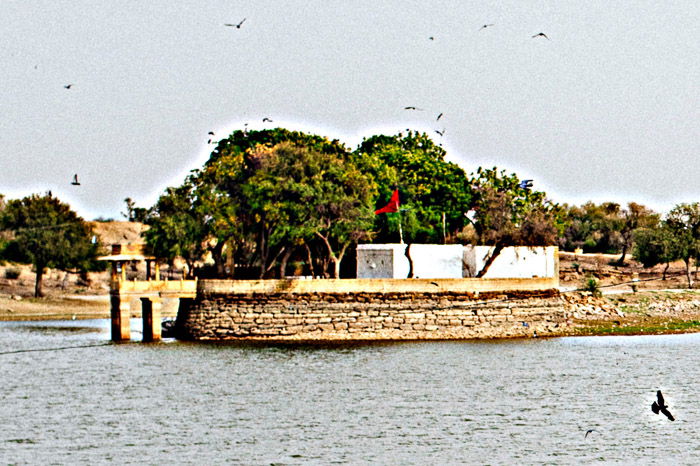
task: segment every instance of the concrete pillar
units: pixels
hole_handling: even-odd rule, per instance
[[[129,299],[117,294],[111,294],[111,335],[112,341],[121,341],[130,340],[130,317],[131,311]]]
[[[159,341],[161,338],[161,328],[162,324],[161,313],[161,298],[140,298],[142,305],[143,335],[143,341],[148,342]]]
[[[159,262],[156,261],[155,264],[155,281],[160,281],[160,266]]]

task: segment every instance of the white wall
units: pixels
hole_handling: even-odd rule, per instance
[[[550,277],[558,275],[558,248],[553,246],[545,247],[531,247],[522,246],[504,248],[489,268],[483,278],[519,278]],[[464,246],[464,260],[469,270],[467,275],[472,277],[483,268],[489,256],[493,251],[495,247],[487,246],[469,246]]]
[[[413,263],[413,278],[453,278],[474,277],[483,267],[494,247],[484,246],[473,246],[426,244],[411,244],[410,253]],[[518,278],[551,277],[558,275],[557,247],[509,247],[503,249],[491,266],[484,278]],[[357,278],[408,278],[409,262],[405,254],[408,244],[373,244],[357,245]]]
[[[406,253],[407,244],[369,244],[357,246],[357,278],[407,278],[410,270],[410,265]],[[463,278],[463,245],[411,244],[409,252],[413,263],[413,278]]]

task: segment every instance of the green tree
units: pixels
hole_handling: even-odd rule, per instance
[[[625,222],[620,205],[612,202],[607,202],[600,204],[588,202],[580,206],[562,206],[561,222],[563,226],[559,244],[562,249],[569,250],[581,248],[586,252],[611,253],[620,253],[625,242],[621,231]]]
[[[620,209],[617,214],[619,219],[618,222],[618,230],[620,234],[622,246],[622,253],[617,265],[624,265],[624,263],[627,252],[633,248],[635,231],[641,228],[652,228],[659,223],[659,215],[642,205],[634,202],[630,202],[626,209]]]
[[[280,274],[284,273],[284,265],[295,248],[317,238],[324,246],[326,261],[332,265],[331,276],[338,278],[342,259],[349,245],[369,236],[373,218],[372,211],[372,201],[375,193],[374,186],[346,157],[284,142],[271,147],[261,146],[247,152],[248,163],[257,165],[257,169],[242,188],[249,212],[255,215],[259,229],[259,249],[263,266],[261,276],[267,272],[277,257],[282,257]],[[276,254],[270,254],[265,247],[275,247]]]
[[[375,209],[385,205],[395,188],[399,187],[402,210],[399,214],[377,215],[374,220],[375,242],[390,242],[397,240],[398,218],[400,214],[405,236],[412,242],[424,242],[439,243],[456,241],[456,236],[468,222],[464,215],[470,208],[471,188],[465,172],[458,165],[445,161],[446,151],[438,146],[424,133],[410,131],[393,136],[377,135],[365,139],[353,153],[355,163],[363,173],[373,178],[379,190],[375,199]],[[445,229],[443,233],[443,214],[445,219]]]
[[[683,203],[675,206],[669,213],[664,221],[667,228],[672,232],[677,248],[677,258],[684,261],[686,268],[686,275],[689,287],[692,288],[693,284],[691,273],[691,267],[694,260],[697,263],[700,258],[700,203]]]
[[[42,278],[46,268],[55,268],[67,271],[73,269],[84,271],[93,268],[99,245],[92,241],[93,235],[90,226],[67,205],[49,194],[41,196],[35,194],[19,200],[10,200],[2,213],[2,226],[13,232],[15,243],[20,254],[29,262],[33,264],[36,272],[35,297],[42,297]]]
[[[662,274],[662,279],[666,281],[666,274],[671,262],[678,260],[680,256],[677,241],[673,231],[664,223],[653,227],[641,228],[634,231],[634,238],[633,257],[645,267],[653,267],[659,264],[666,264]]]
[[[556,225],[557,206],[548,200],[544,192],[535,191],[523,186],[516,175],[495,168],[489,169],[479,168],[472,179],[474,196],[472,220],[477,243],[494,246],[493,250],[485,262],[483,269],[477,273],[476,277],[482,277],[503,249],[509,246],[544,246],[556,244],[558,233]]]
[[[128,221],[132,222],[136,222],[147,223],[150,213],[150,209],[135,206],[135,202],[128,196],[124,201],[126,205],[126,212],[122,212],[122,214]]]
[[[183,258],[188,266],[188,275],[192,276],[195,271],[196,261],[201,259],[205,251],[206,229],[203,220],[193,208],[193,197],[194,187],[189,177],[182,186],[175,188],[169,187],[156,203],[148,220],[149,228],[145,233],[146,242],[153,253],[156,257],[171,261],[177,257]]]
[[[340,142],[315,135],[278,128],[272,130],[254,131],[235,131],[228,137],[221,140],[202,169],[193,172],[192,179],[195,189],[192,207],[205,226],[208,247],[212,254],[219,274],[223,272],[223,250],[227,245],[227,254],[234,262],[246,265],[257,264],[262,277],[278,262],[281,270],[295,248],[301,244],[306,245],[315,235],[301,217],[309,214],[302,208],[312,204],[293,204],[293,192],[281,194],[283,188],[288,190],[301,189],[300,185],[292,186],[289,182],[294,178],[277,165],[295,147],[317,157],[336,157],[332,160],[343,162],[348,158],[348,151]],[[282,151],[282,158],[277,153],[281,143],[292,145]],[[284,162],[293,168],[292,162]]]

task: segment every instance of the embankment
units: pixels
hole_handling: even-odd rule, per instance
[[[393,340],[495,338],[561,334],[567,318],[565,303],[555,287],[546,288],[549,279],[488,281],[442,280],[329,280],[309,282],[295,281],[234,282],[203,280],[199,281],[196,299],[182,299],[178,314],[177,329],[179,338],[197,340],[259,339],[268,340]]]

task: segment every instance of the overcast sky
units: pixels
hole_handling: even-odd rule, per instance
[[[556,202],[582,203],[588,200],[644,203],[658,210],[669,210],[675,203],[700,201],[700,3],[696,1],[470,1],[166,1],[0,0],[0,58],[2,65],[0,96],[0,192],[11,198],[50,190],[88,219],[100,216],[119,219],[127,196],[148,207],[167,186],[180,184],[189,170],[200,167],[214,147],[207,144],[209,130],[223,137],[247,122],[252,129],[281,126],[339,138],[353,149],[363,137],[413,128],[427,132],[448,150],[448,157],[470,173],[480,166],[496,166],[530,179]],[[81,186],[70,186],[74,172],[79,174]],[[224,26],[246,19],[240,28]],[[403,110],[414,105],[423,111]]]

